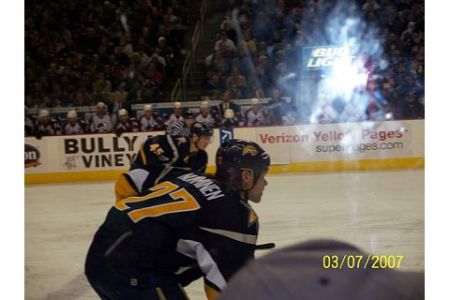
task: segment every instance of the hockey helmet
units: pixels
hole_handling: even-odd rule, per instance
[[[233,139],[222,145],[218,150],[216,154],[216,176],[218,180],[231,183],[233,187],[240,187],[241,179],[241,171],[246,170],[251,170],[253,173],[254,181],[256,181],[262,173],[267,171],[270,164],[270,157],[268,153],[260,147],[257,143],[238,139]]]
[[[50,115],[48,110],[46,109],[41,109],[39,112],[38,117],[41,118],[49,117]]]
[[[251,105],[256,105],[260,104],[260,102],[258,98],[252,98],[251,101]]]
[[[184,119],[193,119],[194,117],[194,115],[192,111],[189,110],[183,114]]]
[[[152,111],[153,109],[153,105],[151,104],[146,104],[145,106],[144,104],[143,111]]]
[[[76,110],[69,110],[67,113],[67,119],[73,119],[77,118],[77,114]]]
[[[213,136],[213,129],[209,127],[206,123],[202,122],[194,122],[191,127],[190,130],[190,135],[195,134],[199,136]]]
[[[96,106],[97,109],[104,108],[106,108],[107,107],[105,103],[101,101],[97,103]]]
[[[225,119],[230,119],[234,118],[234,111],[231,109],[226,109],[224,115]]]
[[[123,108],[119,110],[118,113],[119,117],[124,116],[128,116],[128,113],[126,109]]]
[[[209,106],[209,101],[207,100],[205,100],[201,102],[200,107],[202,109],[208,108]]]

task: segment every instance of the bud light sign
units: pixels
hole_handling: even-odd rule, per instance
[[[338,63],[350,63],[354,57],[350,55],[350,50],[348,47],[332,46],[318,46],[314,47],[303,47],[303,71],[309,71],[326,70],[331,68]]]
[[[25,168],[34,167],[36,167],[40,165],[41,163],[39,162],[40,154],[39,150],[33,146],[26,144],[25,145],[25,151],[24,156]]]

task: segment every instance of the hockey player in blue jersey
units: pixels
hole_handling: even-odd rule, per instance
[[[161,135],[149,138],[144,142],[139,151],[137,156],[128,172],[121,174],[115,185],[115,189],[116,199],[120,199],[134,195],[142,191],[144,187],[150,187],[159,182],[162,178],[167,177],[174,168],[180,168],[188,170],[204,172],[208,161],[208,156],[205,150],[210,143],[213,134],[213,130],[205,124],[200,122],[196,122],[192,124],[189,137],[181,137],[166,135]],[[163,168],[155,168],[155,166],[163,166]]]
[[[201,173],[178,170],[179,174],[159,183],[136,196],[118,200],[109,211],[106,219],[95,234],[86,259],[85,272],[89,282],[101,299],[115,300],[130,299],[138,300],[165,299],[169,300],[188,299],[182,287],[201,276],[204,278],[205,288],[208,299],[215,299],[226,286],[228,281],[244,264],[253,259],[258,233],[258,218],[248,201],[260,202],[264,189],[267,184],[265,176],[270,164],[270,157],[257,143],[240,140],[232,140],[218,149],[216,156],[217,171],[213,177],[207,177]]]

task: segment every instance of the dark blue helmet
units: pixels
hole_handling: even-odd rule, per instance
[[[263,172],[267,172],[270,164],[270,157],[268,153],[260,147],[257,143],[238,139],[233,139],[221,146],[216,153],[216,178],[221,181],[230,183],[235,187],[240,187],[241,170],[252,170],[254,179],[256,181]]]
[[[213,136],[213,129],[209,127],[206,123],[202,122],[194,122],[191,127],[190,130],[190,135],[195,134],[199,136]]]

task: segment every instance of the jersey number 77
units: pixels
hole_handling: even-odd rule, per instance
[[[128,216],[136,223],[145,218],[150,217],[157,217],[162,215],[175,213],[196,210],[200,208],[200,206],[196,199],[185,189],[171,182],[165,181],[149,189],[152,192],[143,196],[134,196],[119,200],[114,205],[118,210],[122,211],[132,208],[127,204],[138,203],[148,201],[146,207],[133,209],[128,212]],[[168,195],[172,201],[168,201],[161,204],[156,204],[150,200],[161,197],[168,197],[165,195]]]

